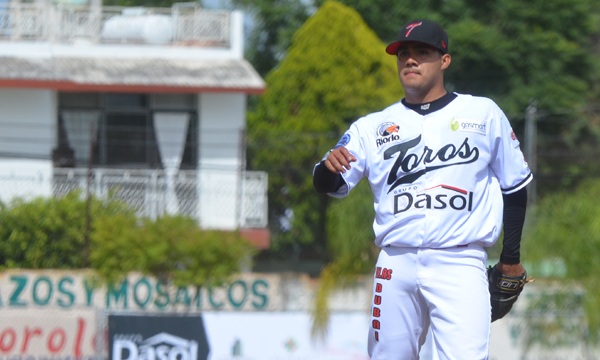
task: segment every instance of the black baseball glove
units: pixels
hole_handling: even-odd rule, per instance
[[[527,279],[527,272],[520,276],[508,276],[504,275],[497,270],[495,266],[489,266],[487,272],[489,284],[489,290],[491,298],[491,321],[493,322],[504,317],[511,309],[514,303],[516,302],[526,283],[532,281]]]

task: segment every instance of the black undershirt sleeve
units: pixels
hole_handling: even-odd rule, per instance
[[[504,232],[503,247],[500,259],[501,262],[507,264],[518,264],[520,261],[520,246],[522,231],[525,219],[527,200],[527,192],[526,187],[516,192],[507,195],[503,195],[504,206],[503,215]]]
[[[330,193],[335,192],[342,187],[345,183],[340,173],[336,174],[328,170],[323,161],[321,161],[316,167],[313,176],[313,184],[318,193]]]

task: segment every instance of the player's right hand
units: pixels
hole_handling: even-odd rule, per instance
[[[351,168],[350,163],[358,160],[343,146],[340,146],[330,152],[324,162],[324,163],[328,170],[334,173],[344,173]]]

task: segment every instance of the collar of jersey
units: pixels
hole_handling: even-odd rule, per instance
[[[439,110],[443,108],[455,99],[458,96],[454,93],[449,93],[448,91],[445,95],[438,99],[428,103],[418,104],[411,104],[406,102],[405,97],[401,101],[404,106],[422,115],[426,115]]]

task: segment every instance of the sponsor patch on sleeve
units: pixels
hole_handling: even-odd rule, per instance
[[[516,135],[512,129],[510,129],[510,135],[512,142],[514,148],[520,147],[519,146],[519,141]]]
[[[348,133],[344,134],[335,146],[334,149],[336,149],[342,146],[346,146],[350,141],[351,138],[350,134],[346,134]]]
[[[486,135],[487,131],[485,130],[487,125],[485,121],[481,120],[469,119],[461,119],[453,118],[450,122],[450,129],[453,131],[463,131],[477,133],[482,135]]]

